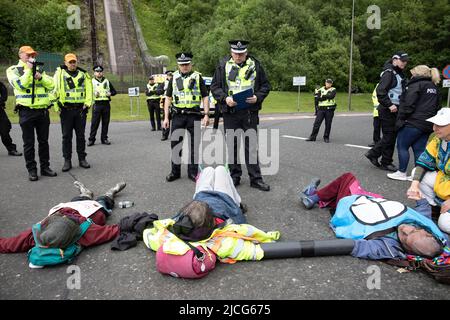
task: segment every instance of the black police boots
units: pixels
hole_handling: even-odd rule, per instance
[[[44,176],[53,177],[57,176],[57,173],[52,170],[48,167],[46,168],[41,168],[41,175]]]
[[[84,168],[87,169],[91,167],[90,164],[85,160],[87,159],[80,159],[79,162],[79,166]]]
[[[250,185],[253,188],[260,189],[258,190],[265,191],[270,191],[270,186],[263,182],[263,180],[255,180],[257,181],[252,181]]]
[[[310,136],[309,138],[304,141],[316,141],[316,137]]]
[[[166,175],[166,180],[167,182],[171,182],[176,180],[180,178],[180,175],[175,175],[175,174],[171,172],[167,177]]]
[[[62,170],[64,172],[65,172],[69,171],[72,167],[71,160],[69,159],[65,159],[64,164]]]
[[[13,156],[22,156],[22,153],[21,153],[16,150],[10,150],[12,151],[8,151],[8,155]]]
[[[37,169],[33,169],[29,171],[29,180],[32,181],[36,181],[38,180]]]

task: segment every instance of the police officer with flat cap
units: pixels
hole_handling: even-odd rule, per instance
[[[183,135],[178,131],[174,136],[174,132],[179,129],[188,130],[190,138],[190,161],[188,165],[188,178],[195,182],[198,171],[198,159],[195,157],[199,142],[200,137],[196,137],[194,133],[196,127],[200,133],[200,123],[201,117],[200,104],[203,103],[205,114],[201,123],[206,127],[209,123],[209,119],[208,115],[209,109],[209,102],[208,91],[200,73],[192,70],[192,60],[193,56],[191,53],[184,52],[176,54],[178,67],[178,71],[174,72],[171,80],[169,81],[165,99],[163,128],[169,128],[169,107],[171,107],[172,121],[171,128],[172,168],[171,172],[165,179],[170,182],[180,178],[181,174],[181,150],[178,154],[174,149],[181,143],[183,143]]]
[[[268,95],[270,91],[270,85],[263,68],[258,60],[247,54],[248,41],[240,40],[231,40],[229,42],[231,49],[231,56],[226,57],[220,61],[215,71],[211,85],[211,91],[214,97],[217,102],[216,106],[223,113],[224,129],[226,130],[227,144],[233,146],[228,149],[229,155],[234,149],[233,158],[229,157],[229,162],[230,173],[235,186],[239,185],[242,173],[241,165],[237,162],[237,145],[238,139],[235,131],[241,129],[244,133],[248,130],[255,130],[256,135],[259,120],[258,113],[262,106],[263,101]],[[252,187],[265,191],[269,191],[271,187],[264,182],[261,173],[258,156],[257,145],[250,145],[249,139],[245,139],[245,160]],[[237,103],[233,100],[233,95],[244,91],[252,88],[254,95],[246,99],[246,103],[251,107],[237,110]],[[251,158],[256,159],[256,163],[249,163]]]
[[[87,145],[90,146],[95,145],[96,135],[101,121],[102,124],[101,135],[101,143],[107,145],[111,144],[108,138],[108,131],[110,120],[110,106],[111,96],[115,96],[117,93],[111,82],[104,77],[103,67],[98,65],[93,67],[94,73],[94,77],[92,80],[94,98],[94,102],[91,123],[89,141]]]
[[[329,141],[334,113],[337,105],[335,100],[336,94],[336,90],[333,86],[333,80],[328,78],[325,82],[325,86],[320,88],[317,95],[318,104],[316,114],[316,118],[314,123],[312,132],[310,136],[306,141],[316,141],[317,133],[318,135],[323,120],[325,120],[325,129],[323,138],[325,143],[329,143]]]
[[[54,89],[54,82],[52,78],[46,74],[38,64],[36,60],[37,53],[31,46],[22,46],[19,50],[19,63],[7,69],[7,77],[10,84],[14,89],[16,105],[19,115],[19,121],[22,131],[22,135],[24,146],[24,156],[27,169],[29,173],[29,181],[38,181],[37,168],[37,164],[35,160],[35,140],[37,137],[38,145],[38,151],[42,176],[46,176],[53,177],[57,175],[50,167],[49,143],[48,145],[50,120],[48,108],[51,104],[49,93]]]

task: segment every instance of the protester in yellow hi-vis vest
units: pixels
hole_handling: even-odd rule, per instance
[[[111,96],[115,96],[117,93],[114,87],[110,81],[104,77],[104,70],[102,66],[94,66],[94,77],[92,80],[94,99],[94,104],[93,108],[89,141],[87,145],[91,146],[95,144],[97,131],[101,120],[102,125],[101,136],[101,143],[107,145],[111,144],[108,138],[108,131],[111,111],[110,113],[111,105],[110,107]]]
[[[57,68],[54,77],[55,85],[54,96],[53,100],[55,101],[54,108],[60,115],[63,139],[62,140],[62,146],[64,161],[63,172],[69,171],[72,167],[72,143],[73,131],[75,131],[76,137],[76,149],[78,156],[80,167],[86,168],[90,168],[89,164],[86,160],[86,154],[85,150],[86,146],[85,133],[86,120],[89,107],[93,105],[93,90],[91,77],[89,76],[88,72],[78,67],[78,60],[75,54],[70,53],[65,56],[65,64]]]
[[[49,144],[48,144],[50,120],[48,109],[50,105],[49,92],[54,89],[54,83],[52,78],[46,75],[41,66],[36,61],[37,52],[29,46],[22,46],[19,50],[18,54],[20,59],[18,64],[12,66],[7,69],[7,77],[10,84],[14,89],[16,104],[15,110],[19,112],[19,121],[22,131],[22,136],[24,144],[24,155],[27,169],[29,173],[29,180],[34,181],[38,180],[37,169],[37,164],[35,160],[35,130],[39,147],[39,152],[41,175],[53,177],[57,175],[50,167]]]
[[[377,84],[372,94],[372,100],[374,109],[373,112],[373,142],[368,145],[370,147],[374,147],[377,142],[381,140],[381,124],[380,122],[378,109],[379,103],[377,96],[376,90],[378,86]]]
[[[198,150],[200,137],[195,135],[195,131],[200,132],[200,121],[202,117],[200,109],[200,104],[202,101],[204,108],[204,115],[202,123],[205,127],[209,125],[209,104],[208,91],[200,73],[192,70],[192,60],[193,56],[191,53],[181,52],[176,55],[177,62],[179,70],[174,73],[172,79],[170,79],[166,93],[164,109],[164,117],[163,128],[167,129],[169,126],[169,107],[171,107],[172,124],[171,125],[171,145],[172,153],[171,160],[172,166],[170,174],[166,177],[166,181],[170,182],[179,179],[181,175],[181,150],[177,146],[182,143],[185,130],[188,131],[190,138],[190,156],[188,166],[188,178],[195,182],[198,171]]]
[[[325,129],[323,138],[325,143],[329,143],[329,141],[334,113],[337,105],[335,100],[336,94],[336,89],[332,86],[334,81],[328,78],[325,82],[325,86],[319,89],[318,105],[318,109],[316,118],[313,126],[313,130],[310,136],[306,141],[316,141],[317,134],[319,133],[320,127],[325,118]]]
[[[153,227],[143,231],[143,239],[146,246],[152,250],[157,251],[161,246],[165,253],[175,255],[183,255],[191,248],[185,243],[188,242],[195,247],[201,246],[210,250],[216,254],[222,262],[229,263],[245,260],[260,260],[265,256],[260,244],[276,241],[280,238],[280,233],[276,231],[266,232],[248,224],[244,215],[246,206],[241,203],[241,199],[234,185],[228,169],[219,165],[216,169],[209,167],[202,170],[197,181],[195,193],[192,201],[182,208],[173,219],[158,220],[153,223]]]

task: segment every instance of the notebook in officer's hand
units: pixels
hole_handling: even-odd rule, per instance
[[[236,110],[243,110],[252,107],[252,104],[247,103],[246,100],[248,98],[252,97],[254,94],[253,89],[251,88],[249,89],[248,89],[236,94],[233,94],[233,100],[238,104],[235,106]]]

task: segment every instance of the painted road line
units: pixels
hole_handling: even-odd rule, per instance
[[[370,147],[362,146],[349,144],[345,144],[345,146],[356,148],[364,149],[369,150],[372,148]]]
[[[299,137],[293,136],[284,135],[281,137],[287,138],[301,140],[307,140],[308,138]]]

